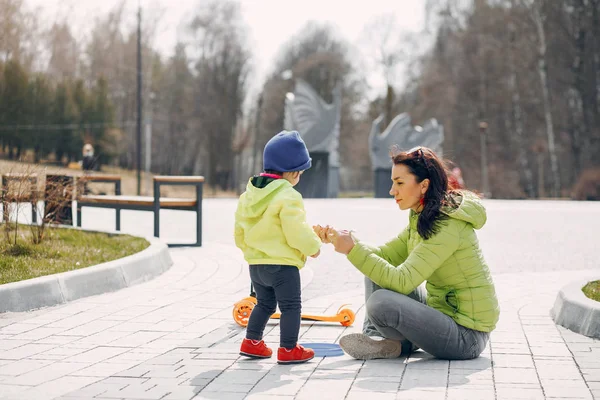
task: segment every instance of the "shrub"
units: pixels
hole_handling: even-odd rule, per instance
[[[573,200],[600,200],[600,168],[592,168],[584,171],[580,176],[577,182],[573,188],[572,195]]]

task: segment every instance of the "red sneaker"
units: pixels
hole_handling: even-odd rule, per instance
[[[309,348],[305,348],[302,346],[297,344],[295,348],[289,349],[281,347],[278,350],[278,364],[292,364],[303,363],[313,359],[315,354],[313,350]]]
[[[240,351],[240,355],[246,356],[252,358],[270,358],[272,354],[272,350],[266,346],[263,340],[258,341],[245,338],[241,345]]]

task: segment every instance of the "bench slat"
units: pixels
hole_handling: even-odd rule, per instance
[[[178,182],[193,183],[204,182],[204,179],[205,180],[203,176],[162,176],[158,175],[160,176],[155,176],[153,177],[154,181],[163,182]]]
[[[92,182],[99,181],[110,181],[108,182],[117,181],[121,181],[121,176],[117,175],[109,174],[96,174],[92,175],[83,175],[78,177],[79,180],[84,181]]]
[[[127,196],[121,195],[117,196],[113,195],[86,195],[79,198],[80,202],[85,203],[111,204],[120,205],[132,205],[150,207],[154,206],[154,198],[151,196]],[[180,198],[166,198],[160,197],[160,203],[161,207],[194,207],[197,203],[196,199]]]
[[[4,178],[17,180],[20,179],[25,178],[29,180],[37,180],[37,174],[33,173],[32,174],[24,173],[6,173],[1,176]]]

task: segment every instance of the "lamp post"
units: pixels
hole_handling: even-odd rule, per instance
[[[491,197],[490,189],[489,184],[488,163],[487,156],[487,132],[488,124],[484,121],[479,122],[480,138],[480,143],[481,147],[480,151],[481,155],[481,166],[482,186],[482,190],[485,197]]]
[[[139,197],[141,190],[141,155],[142,149],[141,145],[142,137],[142,66],[141,43],[141,14],[142,12],[141,7],[138,3],[138,15],[137,38],[137,108],[136,131],[136,151],[137,155],[136,157],[137,179],[137,194]]]

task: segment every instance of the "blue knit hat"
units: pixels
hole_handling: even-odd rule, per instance
[[[269,140],[265,146],[263,156],[263,164],[264,170],[270,170],[280,172],[290,172],[308,170],[311,166],[311,158],[304,142],[297,131],[286,131],[284,130]]]

